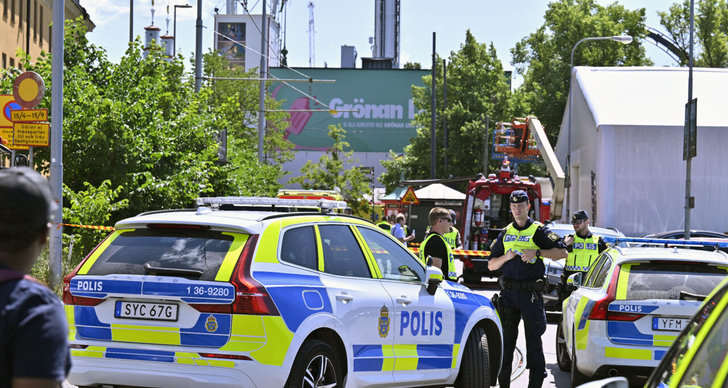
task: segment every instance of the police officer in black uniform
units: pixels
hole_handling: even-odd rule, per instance
[[[510,208],[515,221],[508,225],[491,246],[491,258],[488,262],[488,270],[493,271],[502,269],[502,276],[498,279],[501,290],[499,301],[499,312],[503,328],[504,355],[499,380],[499,386],[505,388],[510,387],[512,363],[518,332],[519,321],[523,318],[527,351],[526,357],[529,371],[529,388],[541,387],[546,374],[542,342],[541,337],[546,328],[546,319],[542,293],[547,285],[544,278],[545,270],[541,254],[555,260],[567,257],[567,252],[562,239],[539,222],[531,220],[528,214],[531,206],[526,191],[518,190],[512,192],[509,198]]]

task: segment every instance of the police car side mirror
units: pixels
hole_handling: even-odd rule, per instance
[[[582,285],[582,272],[577,272],[577,273],[570,275],[568,279],[567,280],[567,286],[572,289],[572,290],[577,288]]]
[[[426,269],[424,284],[427,288],[427,290],[430,295],[434,295],[438,287],[443,280],[443,276],[442,272],[439,268],[432,266],[428,266]]]
[[[590,382],[578,386],[578,388],[629,388],[629,384],[627,378],[622,376],[618,376]]]

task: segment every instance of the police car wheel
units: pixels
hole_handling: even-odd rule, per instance
[[[454,386],[457,388],[466,388],[490,386],[490,366],[488,342],[485,329],[475,326],[468,337],[464,351],[459,373]]]
[[[333,348],[325,342],[313,339],[305,342],[294,361],[287,385],[288,388],[340,387],[342,383],[343,377],[341,373],[341,368],[336,356]]]
[[[571,363],[566,346],[565,338],[563,328],[563,320],[560,319],[557,325],[556,346],[556,351],[557,361],[559,368],[563,371],[570,371],[571,367]]]
[[[575,340],[576,339],[572,338],[572,346],[571,344],[572,352],[572,358],[570,378],[571,386],[576,387],[586,382],[587,382],[587,377],[581,373],[578,369],[577,364],[577,358],[575,350]]]

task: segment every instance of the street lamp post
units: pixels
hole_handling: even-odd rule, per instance
[[[570,204],[571,198],[570,194],[571,180],[571,157],[572,115],[572,102],[573,98],[572,89],[574,53],[578,45],[585,41],[604,40],[611,40],[619,42],[623,44],[630,44],[634,39],[630,36],[607,36],[605,37],[589,37],[579,40],[572,48],[570,60],[570,72],[569,89],[568,124],[568,140],[567,144],[566,175],[565,183],[567,192],[566,193],[566,216],[570,216]]]
[[[178,7],[181,8],[191,8],[193,7],[189,4],[184,4],[180,5],[174,5],[174,10],[173,15],[174,13],[173,20],[173,38],[174,36],[173,43],[173,55],[176,56],[176,41],[177,37],[176,32],[176,11]]]

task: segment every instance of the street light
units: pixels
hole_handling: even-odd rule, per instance
[[[173,43],[173,55],[176,56],[176,41],[177,37],[176,32],[176,10],[178,7],[181,8],[191,8],[193,7],[189,4],[184,4],[180,5],[174,5],[174,13],[173,30],[173,34],[174,38]]]
[[[570,203],[571,199],[570,195],[571,179],[571,171],[570,167],[571,159],[571,138],[572,132],[571,128],[572,124],[572,104],[573,96],[572,92],[573,64],[574,53],[578,45],[584,41],[605,40],[610,40],[619,42],[623,44],[630,44],[634,39],[630,36],[609,36],[607,37],[589,37],[579,40],[573,47],[571,52],[570,63],[569,97],[568,118],[568,136],[566,168],[566,178],[565,182],[567,191],[566,196],[566,212],[567,218],[570,214]]]

